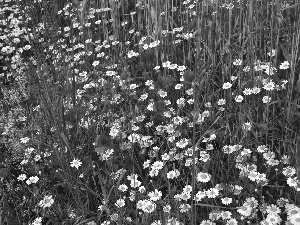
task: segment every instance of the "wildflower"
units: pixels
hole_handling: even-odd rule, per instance
[[[228,220],[226,224],[227,225],[238,225],[238,223],[236,219],[232,218],[233,219]]]
[[[182,139],[176,143],[176,147],[180,148],[184,148],[188,145],[189,141],[186,139]]]
[[[220,211],[213,211],[209,213],[209,219],[213,221],[220,219],[221,216]]]
[[[186,201],[191,198],[191,193],[189,192],[182,192],[179,196],[180,199]]]
[[[110,131],[109,135],[114,138],[118,136],[117,135],[119,134],[119,129],[115,127],[112,127]]]
[[[154,111],[154,102],[153,102],[149,103],[149,105],[147,107],[148,110],[150,111]]]
[[[155,161],[157,162],[154,162],[151,168],[151,169],[156,170],[161,170],[163,167],[164,163],[160,161]]]
[[[153,85],[153,81],[151,80],[147,80],[145,83],[146,86],[149,86]]]
[[[233,62],[234,63],[232,64],[237,66],[242,65],[242,60],[238,59],[237,59]]]
[[[162,64],[162,65],[165,69],[165,67],[169,67],[171,64],[171,62],[167,61],[163,63]]]
[[[202,201],[200,200],[204,198],[208,195],[205,194],[207,193],[203,191],[198,191],[195,197],[195,201]]]
[[[149,45],[148,44],[144,44],[143,47],[144,51],[145,50],[149,48]]]
[[[176,170],[169,171],[167,174],[167,179],[173,179],[179,176],[180,174],[180,172],[179,171],[175,169]]]
[[[52,195],[47,195],[49,196],[44,196],[43,201],[42,199],[39,203],[39,206],[43,208],[51,207],[51,206],[54,202],[54,198],[53,200]]]
[[[220,214],[223,220],[226,220],[231,219],[232,213],[229,211],[222,211]]]
[[[280,208],[273,204],[272,205],[268,205],[266,209],[266,212],[270,214],[273,214],[271,213],[276,214],[282,213],[281,212]]]
[[[294,225],[300,224],[300,212],[298,212],[298,213],[293,215],[289,217],[290,222]]]
[[[266,164],[271,166],[275,166],[279,164],[279,161],[275,159],[270,159],[266,161]]]
[[[239,103],[240,102],[242,102],[244,98],[242,97],[244,96],[239,95],[235,97],[235,101]]]
[[[143,168],[145,169],[149,167],[151,162],[150,160],[146,160],[143,164]]]
[[[31,225],[42,225],[42,217],[39,217],[35,219]]]
[[[213,144],[207,144],[206,149],[204,150],[209,151],[214,149],[214,148]]]
[[[142,210],[145,212],[150,213],[152,213],[156,208],[156,204],[148,200],[145,200],[145,204]]]
[[[21,161],[20,164],[20,165],[24,165],[28,163],[28,161],[29,160],[25,159]]]
[[[262,102],[265,103],[265,104],[270,102],[271,101],[271,97],[267,96],[265,96],[262,98]]]
[[[238,77],[234,76],[232,76],[230,77],[231,81],[235,81]]]
[[[260,93],[261,89],[258,87],[254,87],[253,89],[252,87],[252,92],[253,94],[257,94]]]
[[[71,212],[70,211],[68,216],[72,219],[76,218],[76,214],[72,211]]]
[[[147,93],[143,94],[142,94],[139,99],[141,101],[143,101],[147,99],[148,95]]]
[[[281,220],[280,216],[278,214],[274,213],[269,213],[271,214],[268,214],[265,220],[267,222],[273,225],[278,224],[280,224]]]
[[[179,207],[181,213],[183,213],[189,211],[191,207],[189,204],[181,204]]]
[[[168,100],[164,100],[164,101],[166,105],[170,105],[172,103]]]
[[[283,155],[281,159],[281,162],[284,164],[289,164],[290,157],[286,155]]]
[[[243,69],[244,72],[249,72],[250,70],[250,66],[245,66]]]
[[[117,220],[119,216],[119,215],[115,213],[111,215],[110,218],[111,220],[116,221],[117,221]]]
[[[207,110],[203,111],[204,112],[200,115],[205,118],[205,117],[209,117],[210,112]]]
[[[247,122],[243,124],[242,129],[245,130],[250,131],[252,127],[251,123],[249,122]]]
[[[40,160],[41,158],[41,156],[40,155],[36,155],[34,158],[34,162],[35,160],[36,162]]]
[[[234,8],[234,7],[233,3],[230,3],[226,5],[226,9],[230,9],[230,10]]]
[[[289,177],[287,180],[287,184],[291,187],[296,187],[298,182],[297,178],[295,178]]]
[[[266,68],[264,72],[269,75],[273,75],[275,71],[276,73],[277,69],[275,67],[267,66],[266,66]]]
[[[130,85],[129,89],[132,90],[137,88],[139,86],[135,84],[130,84]]]
[[[200,182],[204,182],[204,183],[208,182],[211,178],[211,175],[207,173],[203,173],[201,172],[197,174],[197,180]]]
[[[176,64],[171,64],[171,66],[170,64],[168,68],[171,69],[175,69],[179,66]]]
[[[139,177],[135,174],[132,175],[127,177],[127,179],[131,181],[131,187],[135,188],[140,186],[141,184],[141,182],[137,180],[138,178]]]
[[[159,89],[158,94],[161,96],[159,97],[165,98],[167,96],[167,92],[160,90]]]
[[[255,65],[254,68],[255,71],[259,71],[263,70],[263,67],[261,66],[259,60],[258,62],[253,65]]]
[[[232,84],[228,82],[223,84],[223,89],[228,89],[232,87]]]
[[[112,76],[116,75],[116,72],[114,71],[106,71],[106,75],[108,76]]]
[[[100,62],[98,61],[94,61],[92,64],[93,68],[94,67],[98,66]]]
[[[178,90],[184,85],[182,84],[176,84],[175,87],[176,90]]]
[[[184,66],[178,66],[177,69],[179,71],[183,71],[187,68]]]
[[[275,56],[276,52],[273,48],[271,51],[266,54],[271,57]]]
[[[243,188],[241,186],[237,185],[235,185],[233,189],[234,195],[239,195],[241,192]]]
[[[128,188],[125,184],[123,184],[119,186],[118,189],[123,192],[126,192]]]
[[[144,186],[140,186],[139,188],[139,192],[142,193],[144,193],[146,190]]]
[[[171,207],[170,205],[166,205],[163,207],[163,211],[166,213],[170,213]]]
[[[192,95],[193,93],[193,89],[191,88],[192,89],[189,89],[185,92],[189,95]]]
[[[36,182],[40,179],[36,176],[32,177],[31,177],[25,182],[29,185],[33,183],[38,183]]]
[[[155,65],[154,70],[159,70],[160,68],[159,64],[158,66],[156,66]]]
[[[121,208],[125,206],[125,200],[123,199],[118,199],[116,203],[114,204],[119,208]]]
[[[139,53],[136,53],[131,50],[132,51],[129,51],[127,55],[129,59],[130,58],[135,57],[139,55]]]
[[[268,151],[268,148],[264,145],[259,146],[257,147],[257,151],[260,153],[264,153],[264,152]]]
[[[160,200],[162,196],[162,192],[157,190],[156,188],[154,192],[149,192],[148,195],[149,196],[151,201],[156,201]]]
[[[221,199],[221,200],[224,205],[228,205],[232,203],[232,198],[226,197],[224,198]]]
[[[275,153],[271,151],[267,151],[269,152],[263,153],[263,156],[265,160],[274,159],[275,157]]]
[[[258,173],[256,177],[256,180],[261,181],[267,181],[266,174],[262,173]]]
[[[288,61],[284,61],[280,66],[280,69],[284,69],[284,70],[289,68],[289,62]]]
[[[170,159],[170,158],[169,154],[165,153],[161,156],[163,161],[166,161]]]
[[[25,138],[20,138],[20,142],[24,144],[28,142],[30,139],[29,137],[23,137]]]
[[[199,224],[202,225],[215,225],[215,223],[210,220],[204,220]]]
[[[160,220],[155,220],[155,221],[150,224],[152,225],[162,225],[162,224]]]
[[[226,100],[224,99],[219,99],[217,103],[219,106],[225,105],[226,104]]]
[[[78,159],[74,159],[70,164],[71,167],[75,167],[77,170],[82,164],[82,162]]]
[[[21,181],[23,181],[28,177],[24,174],[20,174],[22,175],[19,175],[17,179]]]
[[[265,84],[263,88],[268,91],[270,91],[274,89],[275,87],[275,83],[273,81],[269,81],[271,82]]]
[[[285,176],[290,177],[296,174],[296,171],[294,167],[289,166],[282,169],[284,170],[282,172]]]
[[[244,95],[251,95],[252,93],[252,89],[248,88],[245,88],[245,90],[243,92]]]
[[[208,198],[214,198],[219,195],[219,190],[215,188],[211,188],[205,192]]]
[[[248,173],[248,178],[252,181],[256,181],[257,179],[257,175],[259,174],[255,171],[250,171],[249,175]]]
[[[287,202],[285,206],[287,213],[288,217],[290,217],[296,214],[300,213],[300,208],[293,204],[288,203]]]
[[[290,202],[289,201],[289,200],[285,198],[282,198],[281,196],[281,198],[277,200],[277,204],[279,207],[283,207]]]
[[[251,207],[246,205],[247,206],[244,205],[238,209],[237,212],[239,212],[242,216],[246,216],[246,217],[251,215],[251,211],[252,211]]]

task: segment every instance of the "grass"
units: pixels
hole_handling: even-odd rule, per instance
[[[51,1],[28,1],[1,1],[1,41],[1,125],[1,189],[0,224],[82,224],[86,225],[131,224],[157,225],[162,224],[229,224],[300,224],[300,192],[299,113],[299,40],[300,22],[297,13],[300,7],[297,1],[226,1],[220,0],[190,1],[117,0]]]

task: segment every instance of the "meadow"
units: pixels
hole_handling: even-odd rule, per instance
[[[0,0],[0,216],[0,225],[230,225],[300,225],[300,66],[299,62],[300,18],[300,3],[295,0],[21,0]]]

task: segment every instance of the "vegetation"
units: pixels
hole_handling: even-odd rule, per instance
[[[14,225],[21,224],[53,224],[100,225],[117,224],[169,225],[181,224],[204,225],[280,224],[300,225],[300,151],[299,75],[300,5],[296,0],[202,0],[127,0],[22,0],[18,1],[0,0],[0,67],[1,90],[0,123],[0,188],[0,224]]]

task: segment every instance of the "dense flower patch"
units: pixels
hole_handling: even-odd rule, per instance
[[[219,1],[215,0],[193,1],[112,0],[108,1],[53,1],[41,0],[17,1],[1,0],[0,54],[1,66],[1,155],[0,164],[1,192],[0,221],[6,224],[84,224],[88,225],[129,224],[161,225],[166,224],[224,224],[228,225],[247,224],[300,224],[299,193],[300,189],[299,127],[299,62],[298,47],[300,26],[296,13],[299,7],[295,1]]]

